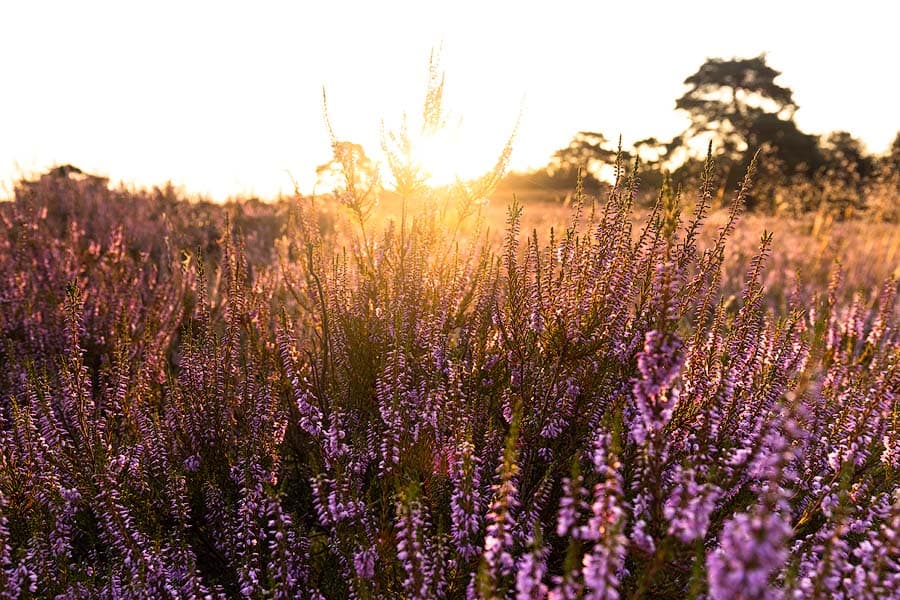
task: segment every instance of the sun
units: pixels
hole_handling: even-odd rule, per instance
[[[420,182],[432,188],[439,188],[461,182],[468,182],[505,168],[508,161],[512,140],[518,127],[518,122],[505,146],[491,139],[484,127],[465,127],[462,118],[450,117],[444,106],[444,93],[445,75],[440,66],[440,48],[432,51],[429,58],[428,75],[421,122],[412,126],[407,119],[408,113],[404,113],[402,126],[385,136],[383,128],[383,148],[389,157],[400,158],[400,163],[413,170]]]
[[[488,140],[474,140],[459,128],[444,127],[436,132],[422,136],[413,147],[413,155],[428,185],[435,187],[445,186],[475,178],[490,170],[491,164],[483,161],[477,148]]]
[[[464,128],[461,123],[453,125],[443,123],[440,127],[420,130],[411,133],[407,130],[390,136],[389,151],[394,151],[400,162],[412,170],[423,184],[434,189],[453,185],[459,182],[467,183],[485,176],[497,167],[498,157],[505,151],[503,143],[487,132],[472,128]],[[389,160],[383,155],[382,174],[386,181],[393,177]]]

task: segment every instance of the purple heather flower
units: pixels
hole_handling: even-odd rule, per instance
[[[566,537],[570,535],[579,538],[579,532],[575,525],[580,520],[581,512],[587,508],[587,504],[584,499],[588,495],[582,484],[583,478],[579,475],[574,479],[567,477],[563,479],[563,495],[560,501],[560,507],[558,511],[556,532],[559,537]]]
[[[444,565],[436,564],[433,554],[434,550],[429,535],[430,527],[425,509],[417,499],[397,503],[397,521],[396,525],[397,557],[404,569],[405,577],[402,583],[406,598],[425,599],[435,597],[437,582],[441,577],[436,572],[443,569]]]
[[[694,469],[678,469],[675,478],[677,484],[664,504],[664,516],[669,522],[668,533],[685,543],[704,538],[710,523],[710,516],[721,493],[718,487],[711,484],[698,484],[695,479]]]
[[[542,600],[547,597],[548,588],[542,581],[546,573],[546,553],[539,548],[534,547],[532,551],[525,553],[519,560],[516,566],[516,600]],[[535,546],[534,541],[531,546]]]
[[[604,541],[596,543],[590,553],[584,555],[582,573],[584,581],[585,591],[584,598],[588,600],[617,600],[621,597],[619,590],[621,571],[625,562],[626,552],[626,540],[624,535],[618,534],[611,544]]]
[[[451,514],[451,535],[457,550],[464,561],[475,557],[478,553],[474,541],[481,527],[481,518],[480,513],[481,507],[479,470],[474,448],[471,442],[466,441],[459,444],[456,454],[450,462],[450,472],[453,489],[450,502]]]
[[[354,569],[357,575],[364,580],[371,580],[375,574],[375,563],[377,555],[376,549],[371,547],[362,548],[355,552],[353,557],[354,565]]]
[[[610,436],[602,433],[594,443],[592,458],[595,470],[603,479],[595,485],[593,492],[593,501],[590,507],[591,515],[581,534],[582,539],[594,542],[593,548],[582,558],[582,571],[586,598],[597,599],[615,599],[619,597],[620,576],[625,562],[627,539],[624,532],[627,518],[624,510],[622,480],[619,470],[620,466],[615,456],[609,453]]]
[[[494,494],[490,509],[486,518],[487,526],[482,555],[489,579],[494,582],[501,577],[509,575],[514,571],[515,561],[512,554],[514,541],[512,533],[516,525],[514,512],[519,506],[517,478],[519,474],[519,468],[516,463],[517,455],[512,439],[508,439],[506,447],[502,455],[502,460],[497,469],[499,481],[491,487]],[[517,426],[514,420],[513,429]]]
[[[195,454],[188,457],[183,461],[183,465],[186,470],[191,472],[195,472],[199,469],[200,463],[200,458]]]
[[[569,573],[564,576],[557,576],[551,577],[555,586],[548,591],[548,600],[576,600],[582,597],[583,585],[578,577],[578,573]]]
[[[776,598],[781,596],[770,585],[770,580],[785,563],[788,553],[786,545],[791,533],[791,527],[780,514],[764,510],[758,510],[751,513],[740,513],[727,521],[719,537],[719,546],[707,557],[707,565],[711,599]]]
[[[680,372],[683,360],[680,341],[654,330],[646,333],[643,350],[638,354],[637,361],[641,377],[634,380],[632,392],[636,411],[635,419],[630,433],[637,444],[643,445],[649,436],[653,436],[667,424],[678,401],[679,389],[671,387]]]

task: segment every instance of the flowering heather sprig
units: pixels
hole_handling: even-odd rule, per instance
[[[627,539],[624,533],[627,517],[624,504],[623,484],[620,472],[621,466],[615,454],[610,452],[611,438],[609,434],[600,434],[595,441],[591,457],[594,469],[601,479],[594,487],[590,518],[582,534],[582,538],[593,542],[593,547],[583,558],[582,574],[585,586],[585,597],[598,600],[603,599],[613,600],[620,597],[620,581],[626,555]]]
[[[346,482],[336,482],[321,475],[312,481],[313,497],[313,502],[317,512],[319,521],[324,526],[332,526],[347,520],[352,520],[364,515],[365,507],[361,501],[354,500]]]
[[[865,490],[855,489],[849,493],[845,490],[836,492],[827,509],[823,509],[827,517],[825,524],[813,534],[800,539],[791,550],[799,556],[799,569],[792,587],[795,597],[828,595],[837,598],[873,598],[890,597],[900,585],[900,543],[897,526],[900,522],[900,504],[888,494],[868,495]],[[864,498],[865,504],[859,505]]]
[[[238,549],[235,555],[239,589],[242,596],[252,597],[262,592],[263,586],[261,579],[263,567],[261,560],[261,552],[265,543],[265,534],[264,525],[267,517],[261,480],[264,476],[258,465],[251,464],[243,465],[239,464],[232,469],[231,476],[239,490],[240,498],[236,513],[234,548]]]
[[[320,474],[311,483],[313,497],[312,503],[318,517],[318,525],[328,532],[329,546],[339,565],[341,576],[346,580],[351,594],[370,593],[370,582],[374,579],[379,558],[376,552],[376,541],[377,537],[372,520],[367,512],[365,503],[356,497],[354,487],[346,478],[346,473],[336,480]]]
[[[397,505],[397,522],[396,527],[397,549],[397,557],[404,569],[405,577],[402,583],[405,597],[421,599],[444,597],[444,571],[445,567],[435,554],[435,548],[431,538],[429,521],[426,509],[417,499],[403,498]]]
[[[521,405],[517,403],[513,416],[500,463],[497,469],[498,482],[492,485],[493,499],[485,521],[487,525],[482,554],[482,560],[478,575],[478,587],[481,597],[493,597],[498,589],[505,587],[503,583],[513,572],[515,566],[512,529],[516,526],[514,512],[519,505],[517,480],[520,470],[517,463],[518,455],[517,448],[521,415]]]
[[[60,487],[59,493],[62,499],[62,506],[57,515],[55,526],[50,536],[50,544],[54,557],[60,560],[71,560],[72,549],[71,544],[75,514],[82,499],[77,489]]]
[[[788,435],[796,435],[796,425],[786,416],[782,416],[782,424],[786,429],[786,434],[774,428],[766,437],[759,453],[751,465],[750,472],[757,482],[753,489],[761,499],[749,512],[737,513],[725,522],[718,538],[718,547],[707,556],[706,564],[708,571],[711,598],[778,598],[783,596],[782,592],[773,587],[772,581],[784,566],[789,554],[788,544],[792,533],[788,500],[789,492],[783,487],[790,474],[788,467],[794,456]]]
[[[707,560],[711,598],[777,598],[781,595],[772,588],[770,582],[787,557],[788,551],[785,545],[791,532],[790,526],[781,515],[768,509],[759,509],[751,513],[739,513],[726,522],[719,538],[719,547]]]
[[[655,330],[646,333],[643,350],[637,357],[638,372],[642,376],[634,381],[633,396],[636,412],[635,419],[630,430],[635,443],[642,445],[650,439],[655,437],[669,421],[679,397],[679,389],[671,386],[679,374],[683,360],[680,341],[676,338],[667,336]]]
[[[278,328],[277,335],[280,357],[291,387],[294,401],[300,418],[299,423],[301,429],[314,438],[319,438],[322,434],[324,417],[308,380],[302,381],[296,367],[296,358],[293,352],[293,341],[288,331]]]
[[[709,526],[711,513],[715,510],[717,501],[722,492],[712,483],[698,484],[696,480],[696,475],[693,469],[677,468],[674,477],[676,483],[674,488],[666,501],[664,509],[664,516],[669,522],[668,533],[675,536],[684,543],[689,543],[697,539],[704,539]]]
[[[536,530],[544,527],[545,520],[554,499],[554,487],[557,483],[550,473],[546,474],[537,482],[527,495],[522,497],[522,501],[516,517],[516,524],[513,530],[514,541],[520,548],[528,545]],[[540,459],[545,460],[542,455],[543,446],[538,448],[537,455]],[[533,534],[528,534],[529,529]]]
[[[125,504],[118,490],[119,485],[113,473],[109,473],[101,481],[103,486],[98,495],[98,517],[102,525],[102,538],[121,558],[120,572],[116,574],[125,579],[121,584],[125,594],[141,598],[161,597],[170,598],[176,597],[175,591],[179,586],[172,578],[172,572],[166,568],[162,556],[153,548],[145,534],[138,529],[135,517]]]
[[[579,538],[583,533],[582,528],[577,526],[583,512],[588,508],[587,497],[587,491],[583,486],[583,477],[577,473],[572,476],[564,478],[562,482],[563,492],[557,516],[556,534],[562,538],[570,537]]]
[[[548,587],[543,581],[547,571],[546,558],[548,552],[541,545],[539,540],[532,539],[530,543],[531,549],[520,557],[516,566],[516,583],[515,588],[516,600],[542,600],[548,597]]]
[[[474,446],[470,441],[462,441],[457,446],[456,452],[450,464],[450,473],[453,489],[450,501],[451,535],[456,549],[463,561],[467,561],[478,555],[476,539],[481,527],[480,469]]]
[[[575,570],[566,570],[563,575],[557,575],[552,577],[553,587],[550,588],[548,595],[548,600],[576,600],[582,596],[584,591],[584,586],[581,580],[581,572],[576,568]]]
[[[273,597],[280,600],[286,600],[299,597],[301,590],[306,589],[312,594],[315,590],[309,590],[308,575],[308,540],[298,534],[291,516],[285,512],[279,500],[267,500],[268,523],[267,527],[270,562],[268,569],[270,574]]]
[[[26,589],[32,593],[36,591],[36,577],[28,574],[25,565],[15,568],[13,566],[9,541],[10,532],[7,518],[4,513],[8,502],[0,490],[0,595],[4,600],[18,598]]]
[[[392,473],[399,465],[401,454],[408,446],[418,441],[422,424],[422,408],[424,394],[422,389],[417,389],[411,385],[406,360],[400,349],[394,349],[387,354],[385,370],[376,383],[376,397],[383,428],[380,447],[381,457],[378,470],[382,476]]]

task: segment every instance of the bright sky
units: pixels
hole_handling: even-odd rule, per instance
[[[223,199],[230,194],[253,193],[268,197],[291,189],[289,170],[306,191],[315,183],[314,167],[329,158],[330,149],[321,109],[321,88],[327,87],[331,119],[338,137],[359,142],[374,156],[380,149],[380,122],[396,127],[403,111],[420,115],[430,48],[443,42],[442,64],[447,74],[445,103],[456,129],[452,159],[463,174],[490,167],[513,126],[524,98],[524,111],[513,157],[513,168],[539,167],[578,130],[597,130],[629,142],[649,136],[667,138],[683,129],[687,120],[672,110],[685,80],[708,57],[754,56],[766,50],[770,65],[784,73],[779,82],[794,89],[800,128],[815,134],[843,128],[865,141],[871,152],[884,151],[900,127],[900,43],[896,31],[900,10],[895,2],[880,1],[627,2],[421,1],[170,2],[1,0],[0,11],[0,179],[6,196],[15,177],[42,172],[53,164],[69,163],[129,184],[154,185],[170,180],[189,191]]]

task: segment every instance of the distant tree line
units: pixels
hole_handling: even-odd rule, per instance
[[[618,159],[629,166],[637,163],[645,188],[657,188],[665,175],[686,183],[699,176],[709,143],[720,167],[723,189],[733,188],[746,169],[754,153],[760,152],[757,192],[750,198],[750,207],[766,210],[802,212],[827,207],[845,217],[854,212],[876,208],[883,218],[897,219],[900,190],[900,131],[886,154],[877,157],[868,153],[862,143],[849,132],[837,131],[821,136],[800,131],[793,118],[798,107],[791,89],[776,82],[780,72],[767,65],[765,54],[751,58],[710,58],[694,73],[685,79],[686,91],[675,102],[675,108],[689,114],[690,124],[685,131],[668,141],[651,138],[640,140],[624,149],[598,131],[579,131],[567,146],[556,151],[545,168],[528,174],[513,174],[512,179],[551,189],[571,189],[581,169],[586,190],[598,189]],[[785,187],[795,188],[790,201],[786,198]]]

